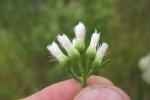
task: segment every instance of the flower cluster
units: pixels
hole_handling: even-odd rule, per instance
[[[92,35],[91,39],[90,44],[86,49],[85,44],[85,40],[86,30],[85,26],[82,22],[78,22],[80,23],[74,27],[75,38],[71,41],[65,34],[59,35],[58,34],[57,39],[58,41],[67,53],[68,54],[65,54],[62,52],[57,44],[58,43],[53,42],[53,43],[47,46],[47,48],[51,53],[59,62],[61,65],[66,66],[67,69],[70,76],[82,83],[83,86],[86,86],[86,81],[91,74],[98,68],[102,67],[104,64],[108,62],[109,61],[107,61],[103,63],[102,62],[103,57],[106,55],[108,47],[108,44],[104,42],[99,46],[98,47],[100,37],[100,33],[95,30],[95,31]],[[80,71],[80,75],[84,78],[81,80],[78,75],[73,68],[73,64],[77,64]],[[86,65],[85,63],[86,61]]]
[[[150,84],[150,54],[148,54],[148,55],[141,58],[139,62],[139,68],[140,68],[142,72],[142,76],[143,80],[149,84]]]

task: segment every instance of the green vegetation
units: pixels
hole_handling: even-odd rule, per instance
[[[111,59],[111,63],[99,71],[94,74],[103,76],[113,81],[117,85],[122,88],[131,96],[133,100],[150,100],[150,85],[146,84],[141,78],[141,72],[138,67],[138,62],[141,57],[149,53],[150,49],[150,35],[149,31],[150,27],[150,15],[149,11],[150,7],[150,0],[0,0],[0,100],[13,100],[27,96],[47,86],[56,82],[64,80],[69,78],[65,70],[59,66],[60,65],[56,62],[49,63],[50,58],[48,50],[46,48],[47,45],[53,41],[58,33],[66,32],[66,33],[71,39],[74,35],[72,29],[79,21],[83,21],[87,28],[87,40],[89,40],[91,35],[94,32],[95,28],[100,31],[104,35],[101,35],[101,41],[106,41],[110,45],[110,49],[111,53],[107,57]],[[89,41],[85,42],[89,45]]]

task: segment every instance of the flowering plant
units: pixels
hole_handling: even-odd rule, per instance
[[[86,83],[88,78],[92,73],[100,68],[102,68],[105,64],[109,62],[111,60],[107,60],[104,62],[102,62],[103,57],[107,54],[108,44],[104,42],[99,46],[98,44],[100,37],[100,33],[98,33],[96,29],[91,38],[90,45],[86,48],[84,43],[86,31],[84,24],[81,22],[79,22],[79,24],[75,26],[74,30],[75,34],[75,38],[71,42],[69,38],[64,34],[62,35],[58,35],[57,38],[58,41],[65,50],[67,53],[67,55],[64,54],[60,49],[56,42],[54,42],[51,44],[47,46],[47,48],[51,53],[58,61],[61,65],[66,67],[68,74],[73,78],[81,83],[83,87],[85,87],[87,83]],[[79,68],[79,72],[75,69]],[[82,76],[82,80],[80,77],[78,76]],[[75,68],[76,67],[78,68]]]

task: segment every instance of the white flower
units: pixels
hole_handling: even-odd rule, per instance
[[[86,55],[87,59],[92,60],[95,58],[96,53],[96,49],[99,39],[100,34],[99,32],[98,34],[96,29],[91,38],[91,40],[90,44],[86,51]]]
[[[59,59],[60,57],[64,56],[64,55],[58,46],[54,41],[52,44],[47,46],[47,48],[55,58]]]
[[[76,38],[75,48],[81,53],[83,53],[85,49],[85,42],[84,44],[85,36],[86,32],[84,24],[81,22],[79,22],[79,24],[75,26],[74,30]]]
[[[145,70],[146,70],[150,69],[150,54],[148,54],[148,55],[141,58],[139,62],[139,68],[144,71]]]
[[[75,48],[69,39],[66,35],[61,35],[63,36],[59,35],[58,34],[57,38],[59,42],[64,48],[67,52],[69,57],[72,59],[79,59],[80,58],[80,54],[76,48],[75,50]]]
[[[79,22],[79,24],[75,26],[74,30],[76,38],[77,41],[82,40],[84,41],[85,40],[85,36],[86,32],[84,24],[81,22]]]
[[[91,38],[90,47],[94,48],[95,50],[99,41],[100,35],[101,34],[97,32],[97,31],[96,29]]]
[[[61,35],[63,36],[59,35],[58,34],[57,38],[59,42],[64,48],[67,52],[73,47],[73,45],[69,39],[66,35]]]
[[[143,80],[149,84],[150,84],[150,70],[145,70],[142,74],[142,76]]]
[[[61,65],[65,66],[69,66],[70,65],[69,60],[69,58],[65,55],[64,55],[58,46],[54,41],[52,44],[47,46],[47,48],[51,53],[59,62]]]
[[[104,42],[103,42],[101,46],[98,48],[97,53],[96,55],[102,59],[105,55],[108,48],[108,44]]]
[[[75,46],[76,42],[76,41],[75,37],[72,41],[73,46]]]
[[[142,76],[143,80],[149,84],[150,84],[150,54],[149,54],[145,56],[140,59],[139,64],[139,68],[140,68],[142,72]]]
[[[96,53],[96,56],[93,62],[92,61],[92,66],[97,67],[98,65],[99,67],[101,63],[103,58],[106,54],[106,52],[108,48],[108,44],[104,42],[102,44],[98,49]]]

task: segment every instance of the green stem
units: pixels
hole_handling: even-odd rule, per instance
[[[89,76],[88,75],[88,71],[90,66],[90,62],[88,61],[87,60],[86,66],[84,71],[83,80],[83,87],[86,87],[87,85],[87,80]]]
[[[90,70],[87,75],[88,78],[94,71],[99,69],[106,65],[106,64],[110,62],[110,59],[107,60],[99,66],[97,67],[93,66]]]
[[[74,68],[68,68],[68,73],[71,77],[79,82],[81,82],[81,80],[73,69]]]
[[[81,80],[77,74],[73,69],[72,67],[71,70],[71,71],[77,81],[81,82]]]
[[[85,75],[84,74],[84,70],[80,62],[78,64],[81,76]]]
[[[80,62],[78,63],[80,72],[82,77],[81,83],[83,87],[86,87],[87,83],[87,77],[86,70],[86,66],[84,69],[83,67]]]
[[[86,74],[84,74],[82,82],[83,88],[87,86],[87,79]]]
[[[95,67],[93,66],[89,71],[87,74],[87,77],[89,77],[93,71]]]

